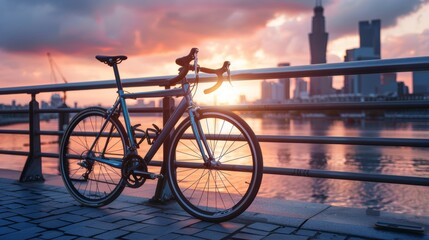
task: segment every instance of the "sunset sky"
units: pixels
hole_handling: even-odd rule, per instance
[[[219,67],[225,59],[230,61],[232,70],[273,67],[282,62],[289,62],[293,65],[307,65],[310,61],[308,34],[311,30],[311,22],[315,0],[293,0],[221,0],[213,1],[203,0],[183,1],[179,0],[149,1],[127,0],[123,1],[105,0],[52,0],[1,0],[0,5],[0,88],[54,83],[46,53],[50,52],[66,78],[69,82],[77,82],[113,79],[112,70],[96,61],[94,56],[98,54],[124,54],[130,58],[120,65],[121,78],[130,78],[177,74],[176,58],[185,54],[193,47],[199,47],[200,66]],[[358,22],[363,20],[381,19],[382,58],[395,58],[421,56],[429,56],[429,1],[411,0],[323,0],[326,27],[329,37],[327,58],[329,63],[342,62],[346,49],[358,48]],[[259,82],[241,82],[226,90],[231,103],[244,93],[249,101],[260,97]],[[67,95],[70,102],[78,101],[82,105],[103,103],[107,94],[86,94],[71,92]],[[0,96],[0,102],[10,104],[12,98],[21,103],[28,103],[29,96]],[[398,80],[404,80],[410,86],[410,74],[401,74]],[[341,78],[335,80],[335,87],[342,87]],[[49,95],[43,96],[39,100],[48,100]],[[208,102],[212,101],[213,96],[207,95]]]

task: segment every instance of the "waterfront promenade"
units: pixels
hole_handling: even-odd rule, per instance
[[[111,204],[101,208],[90,208],[79,206],[67,192],[62,183],[60,175],[45,175],[46,182],[42,183],[22,183],[18,182],[20,172],[9,170],[0,170],[0,239],[187,239],[330,239],[336,240],[345,239],[429,239],[429,217],[421,217],[379,212],[371,210],[336,207],[320,204],[257,198],[250,208],[242,215],[230,221],[216,224],[201,221],[188,215],[173,201],[166,204],[153,204],[148,201],[154,192],[155,181],[147,181],[146,185],[139,189],[126,189],[122,195]],[[424,227],[425,232],[417,234],[383,230],[374,228],[375,222],[383,222],[398,223]]]

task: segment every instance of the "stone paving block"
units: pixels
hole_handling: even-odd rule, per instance
[[[61,208],[63,207],[58,208],[56,205],[57,209],[53,210],[48,213],[53,214],[54,214],[54,215],[66,213],[77,211],[81,209],[81,207],[77,206],[72,206]]]
[[[117,230],[108,231],[101,234],[95,236],[94,238],[101,239],[116,239],[120,238],[125,235],[130,234],[128,233],[130,232],[121,230],[115,229]]]
[[[13,222],[8,220],[2,219],[0,219],[0,226],[4,226],[12,224]]]
[[[116,222],[113,223],[117,226],[119,227],[117,228],[120,228],[131,225],[135,224],[135,222],[134,221],[126,220],[120,220]]]
[[[316,239],[323,240],[344,240],[348,237],[347,236],[338,234],[330,233],[319,233],[316,237]]]
[[[228,234],[214,231],[206,230],[204,230],[194,235],[196,237],[200,237],[202,238],[215,240],[222,239],[228,236]]]
[[[185,227],[187,228],[182,228],[178,230],[174,231],[174,233],[177,233],[183,235],[192,235],[202,231],[203,230],[199,228]]]
[[[31,213],[23,215],[25,217],[32,219],[36,219],[43,218],[49,216],[50,216],[50,214],[46,212],[33,212],[35,213]]]
[[[272,224],[266,223],[256,222],[258,223],[254,223],[247,227],[252,228],[257,230],[268,231],[272,231],[280,227],[279,225]]]
[[[89,218],[85,217],[79,215],[67,213],[65,213],[58,216],[58,219],[72,223],[76,223],[84,221],[88,219]]]
[[[191,226],[195,228],[200,228],[202,229],[210,226],[214,224],[215,223],[206,222],[203,221],[196,223]]]
[[[61,236],[54,239],[56,240],[69,240],[76,239],[76,236],[65,235],[63,236]],[[78,238],[81,240],[87,240],[84,238]]]
[[[273,234],[271,234],[266,237],[262,239],[265,240],[280,240],[278,239],[287,240],[309,240],[309,237],[305,236],[293,235]]]
[[[137,222],[145,221],[149,219],[153,218],[153,216],[144,214],[130,214],[130,216],[124,216],[123,219],[128,220],[134,221]]]
[[[29,239],[34,238],[41,232],[45,231],[45,229],[44,228],[36,227],[32,227],[26,229],[14,232],[7,234],[1,236],[1,239],[17,239],[15,240],[22,239]]]
[[[268,235],[270,233],[267,231],[257,230],[255,229],[246,227],[246,228],[241,229],[240,231],[245,233],[257,235],[264,236]]]
[[[134,240],[138,239],[151,240],[156,239],[156,236],[152,236],[144,233],[140,233],[136,232],[138,233],[131,233],[122,237],[123,239]]]
[[[160,217],[156,217],[149,219],[144,222],[147,224],[161,225],[164,226],[169,225],[174,223],[178,221],[177,220],[168,218]]]
[[[215,224],[206,228],[206,229],[221,232],[228,233],[232,233],[237,231],[246,226],[244,224],[228,222],[222,222],[224,223]]]
[[[134,224],[130,224],[132,225],[125,226],[119,229],[121,229],[126,231],[130,231],[133,232],[138,231],[143,228],[150,226],[145,224],[140,223],[136,223]]]
[[[294,233],[297,235],[299,235],[312,237],[315,236],[317,233],[317,231],[302,229],[299,230]]]
[[[49,229],[57,229],[71,224],[68,222],[57,219],[53,219],[55,220],[45,221],[40,223],[39,226],[42,227]]]
[[[11,227],[18,230],[23,230],[28,228],[35,227],[38,225],[27,222],[22,222],[20,223],[11,224],[10,227]]]
[[[14,216],[6,218],[6,220],[7,220],[17,223],[29,221],[31,219],[29,219],[25,217],[20,216],[16,215],[18,216]]]
[[[174,226],[168,225],[170,226],[162,226],[152,225],[138,230],[138,232],[145,233],[155,236],[160,236],[175,232],[178,228]]]
[[[171,224],[173,225],[179,228],[179,229],[181,228],[188,227],[197,223],[201,222],[201,220],[193,218],[185,220],[181,221],[178,221],[178,222]]]
[[[112,223],[102,222],[104,221],[99,221],[96,219],[90,219],[85,221],[84,221],[73,224],[73,225],[80,226],[84,226],[90,228],[95,228],[103,230],[111,230],[121,227]]]
[[[13,203],[11,204],[4,205],[9,209],[15,209],[23,207],[25,205]]]
[[[14,213],[16,213],[20,215],[32,214],[33,213],[39,212],[39,210],[37,206],[38,205],[32,205],[34,206],[29,206],[20,208],[18,209],[14,209]]]
[[[259,240],[265,237],[266,236],[256,235],[247,233],[243,233],[241,232],[239,233],[238,233],[232,236],[231,239],[244,240]]]
[[[190,218],[189,216],[185,216],[173,214],[159,213],[155,213],[154,216],[160,217],[164,217],[177,220],[179,221],[186,220]]]
[[[85,226],[79,226],[75,224],[60,228],[61,231],[63,231],[67,234],[85,237],[92,237],[94,236],[102,233],[105,232],[105,231],[101,229],[93,228]]]
[[[0,239],[2,239],[1,236],[2,235],[8,234],[14,232],[19,231],[16,229],[14,229],[10,227],[1,227],[0,230]]]
[[[275,233],[286,234],[292,234],[295,230],[296,232],[297,228],[291,227],[282,227],[277,229],[276,228]]]
[[[175,239],[176,240],[201,240],[201,238],[199,238],[191,236],[181,236]]]
[[[38,238],[45,239],[57,239],[62,236],[64,235],[64,233],[60,231],[52,230],[48,231],[45,231],[41,233],[42,234],[38,236]]]
[[[165,240],[169,240],[178,239],[176,238],[181,237],[181,235],[174,233],[170,233],[166,235],[161,236],[163,237],[157,238],[155,239]]]

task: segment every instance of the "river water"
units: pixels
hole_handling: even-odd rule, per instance
[[[265,166],[278,167],[372,173],[380,173],[404,176],[418,176],[429,177],[429,149],[423,148],[339,145],[275,143],[261,143]],[[417,215],[429,216],[429,207],[427,203],[429,196],[429,187],[374,183],[357,181],[337,180],[290,176],[269,175],[265,174],[258,196],[282,199],[331,204],[337,206],[373,208],[378,210]],[[346,121],[341,119],[336,120],[323,118],[315,119],[252,118],[251,118],[245,118],[256,134],[298,136],[374,137],[405,138],[418,138],[429,139],[429,121],[421,120],[395,120],[391,119]],[[3,134],[0,148],[7,150],[28,151],[28,137],[24,135],[11,135]],[[24,156],[2,155],[0,163],[0,168],[22,170],[26,159]],[[56,136],[42,136],[42,152],[57,152]],[[42,162],[43,173],[52,174],[58,174],[57,165],[57,159],[44,158]],[[133,117],[133,124],[140,123],[145,127],[150,127],[152,123],[162,126],[160,117]],[[59,126],[56,120],[41,123],[42,130],[53,130]],[[4,129],[17,129],[24,130],[28,129],[28,124],[16,124],[0,127]],[[147,149],[146,145],[139,150],[142,155]],[[158,153],[154,159],[162,159],[162,153]]]

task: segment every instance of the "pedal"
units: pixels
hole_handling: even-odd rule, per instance
[[[146,179],[153,179],[151,180],[158,179],[162,179],[163,177],[163,175],[161,174],[157,174],[149,172],[142,171],[138,170],[134,170],[134,174],[139,175],[137,176],[141,176]]]

